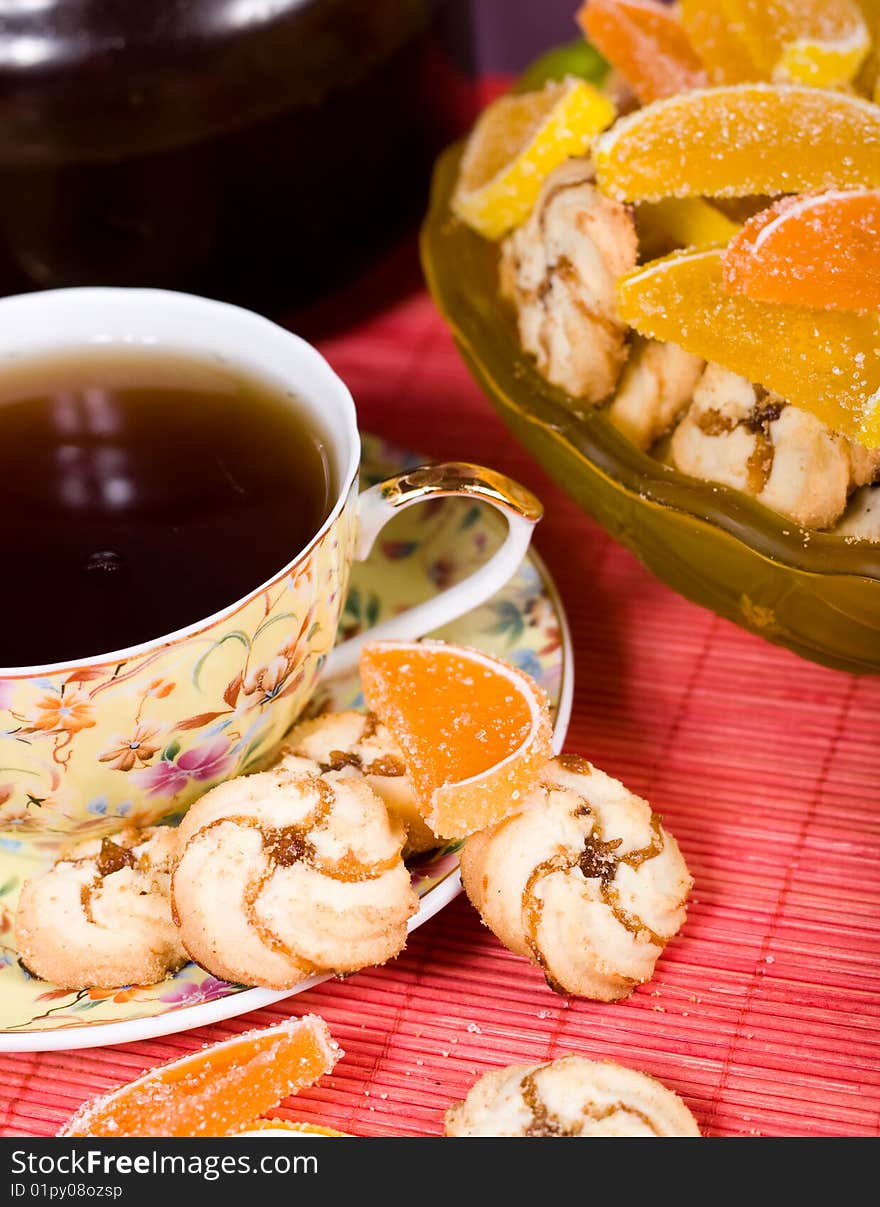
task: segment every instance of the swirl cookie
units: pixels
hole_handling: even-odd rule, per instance
[[[681,1098],[652,1077],[608,1061],[593,1061],[573,1054],[541,1064],[515,1065],[486,1073],[476,1082],[464,1100],[453,1105],[446,1113],[444,1134],[448,1137],[697,1137],[701,1136],[696,1120]]]
[[[403,949],[409,921],[419,902],[401,857],[404,827],[390,819],[384,804],[363,780],[302,775],[276,770],[241,777],[214,787],[190,808],[178,828],[178,862],[172,881],[172,901],[183,944],[193,959],[216,976],[244,984],[289,989],[314,974],[340,975],[385,962]]]
[[[672,435],[669,448],[671,465],[689,475],[744,491],[767,506],[808,527],[824,528],[833,525],[844,511],[851,486],[870,469],[870,457],[853,452],[854,445],[843,436],[830,430],[820,419],[710,361],[693,393],[693,400]]]
[[[547,764],[540,787],[530,795],[521,811],[504,821],[469,837],[461,854],[461,879],[468,897],[490,929],[506,947],[541,967],[548,983],[555,991],[609,1002],[629,996],[635,986],[651,979],[658,956],[686,919],[685,905],[692,881],[677,844],[645,801],[577,755],[563,755]]]
[[[171,915],[170,883],[175,847],[175,831],[167,826],[140,830],[130,828],[108,837],[81,842],[44,874],[25,881],[18,903],[15,927],[19,959],[34,975],[67,989],[106,988],[157,983],[188,960]]]
[[[300,723],[287,735],[278,766],[293,772],[319,772],[331,780],[337,776],[362,777],[385,804],[390,814],[404,825],[407,837],[403,849],[404,858],[436,848],[442,843],[426,824],[419,810],[416,796],[407,774],[403,753],[388,729],[371,713],[350,710],[323,715]]]
[[[617,315],[616,284],[619,278],[638,264],[638,240],[632,210],[596,188],[594,167],[588,158],[573,157],[566,160],[548,176],[529,218],[501,243],[499,274],[500,291],[516,308],[520,341],[547,379],[578,399],[596,405],[605,399],[615,386],[627,354],[627,326]]]

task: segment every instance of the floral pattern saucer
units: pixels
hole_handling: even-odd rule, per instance
[[[46,856],[22,843],[0,840],[0,1052],[82,1048],[120,1043],[174,1033],[240,1015],[308,988],[328,977],[315,977],[291,990],[278,991],[244,987],[219,981],[193,962],[157,985],[68,992],[31,977],[15,959],[14,908],[22,880],[39,871]],[[460,498],[442,498],[402,513],[386,528],[368,560],[354,565],[338,638],[349,638],[467,575],[499,545],[504,535],[504,524],[493,510]],[[551,579],[537,554],[531,550],[514,578],[487,602],[433,635],[492,652],[528,671],[547,691],[554,710],[555,748],[562,747],[569,719],[573,686],[573,660],[564,610]],[[451,844],[412,861],[411,872],[421,903],[410,923],[410,931],[433,916],[460,892],[458,844]],[[369,485],[426,459],[390,446],[372,436],[363,436],[361,485]],[[320,682],[306,713],[364,706],[356,672]]]

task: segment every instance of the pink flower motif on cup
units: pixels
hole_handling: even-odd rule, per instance
[[[181,754],[177,760],[164,758],[154,765],[132,773],[130,777],[147,791],[148,795],[172,797],[178,795],[192,780],[205,781],[221,779],[234,766],[235,758],[230,749],[230,743],[227,738],[217,737]]]
[[[140,771],[132,772],[131,779],[144,788],[148,796],[174,797],[189,783],[189,776],[173,760],[163,759],[157,763]]]
[[[171,990],[160,995],[159,1000],[165,1003],[172,1003],[182,1005],[192,1005],[204,1002],[209,1002],[228,994],[230,987],[228,983],[209,976],[200,982],[186,981],[175,981]]]
[[[197,780],[213,780],[221,777],[231,769],[235,761],[234,757],[230,752],[230,741],[222,736],[210,740],[203,744],[180,755],[178,765],[188,775]]]

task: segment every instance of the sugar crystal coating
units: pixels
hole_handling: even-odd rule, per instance
[[[880,417],[876,405],[880,383],[880,323],[874,314],[852,314],[761,302],[728,292],[722,281],[722,253],[721,249],[676,253],[636,270],[622,281],[618,291],[620,314],[642,334],[671,341],[770,390],[819,417],[833,430],[841,432],[871,448],[880,444]]]
[[[84,1103],[58,1135],[123,1137],[140,1136],[219,1136],[231,1134],[331,1070],[344,1053],[331,1036],[326,1022],[317,1015],[305,1015],[262,1030],[251,1030],[154,1068],[135,1080]]]
[[[587,0],[576,16],[586,36],[621,74],[640,101],[644,103],[706,85],[709,80],[704,67],[692,46],[676,14],[670,7],[652,0]]]
[[[723,258],[723,273],[725,288],[756,300],[797,304],[824,309],[876,311],[880,308],[880,190],[829,191],[823,194],[783,198],[752,217],[729,243]]]
[[[706,68],[711,84],[717,85],[766,80],[769,76],[753,60],[736,24],[730,21],[727,10],[728,0],[680,0],[678,7],[680,18],[691,43]]]
[[[857,72],[869,49],[871,36],[858,6],[851,0],[724,0],[727,23],[736,33],[756,68],[773,80],[799,82],[818,87],[831,87],[848,83]]]
[[[461,837],[511,812],[511,793],[530,789],[550,753],[551,729],[547,696],[528,675],[509,664],[478,651],[441,642],[376,642],[364,648],[360,668],[366,702],[390,729],[406,754],[407,766],[431,829],[442,838]]]
[[[485,109],[470,135],[463,155],[459,182],[451,204],[456,216],[488,238],[498,239],[527,217],[547,176],[569,157],[585,154],[596,134],[609,125],[617,113],[610,99],[584,80],[569,77],[562,81],[548,83],[541,91],[501,96]]]
[[[658,101],[622,118],[596,141],[594,150],[599,186],[621,201],[659,200],[665,197],[774,195],[826,188],[874,187],[880,185],[880,108],[862,98],[805,86],[752,83],[705,89]]]

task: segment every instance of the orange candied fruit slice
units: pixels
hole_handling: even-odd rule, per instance
[[[679,13],[681,21],[690,41],[707,71],[710,83],[720,85],[767,79],[769,75],[756,66],[735,22],[730,21],[729,0],[679,0]]]
[[[706,86],[708,82],[707,74],[676,15],[669,7],[654,0],[587,0],[575,16],[587,38],[618,71],[641,103],[648,103],[662,97]]]
[[[675,342],[687,350],[767,388],[822,419],[827,425],[871,447],[880,447],[880,354],[880,323],[874,315],[851,314],[756,301],[727,291],[722,280],[722,248],[678,252],[640,267],[623,278],[618,284],[618,310],[621,318],[645,336]]]
[[[529,675],[510,664],[475,649],[438,641],[369,643],[361,653],[360,673],[367,706],[387,725],[405,753],[408,771],[430,829],[441,838],[460,839],[508,816],[534,786],[551,752],[552,732],[547,695]]]
[[[344,1053],[331,1037],[326,1022],[317,1015],[307,1015],[264,1029],[248,1031],[152,1069],[135,1080],[83,1104],[58,1135],[76,1137],[134,1137],[139,1136],[198,1137],[226,1136],[240,1132],[243,1126],[290,1095],[314,1083],[322,1074],[329,1073]]]
[[[756,300],[852,311],[880,311],[880,190],[857,190],[784,198],[750,218],[738,234],[729,242],[722,260],[724,284],[728,290]]]
[[[755,65],[774,80],[808,84],[817,87],[832,87],[845,84],[852,80],[869,51],[871,39],[861,11],[855,0],[724,0],[724,8],[730,25],[742,39]]]
[[[658,101],[621,119],[597,140],[594,151],[599,187],[622,201],[659,200],[667,196],[742,196],[805,192],[818,189],[880,186],[880,107],[862,98],[800,85],[752,83],[717,87]]]

